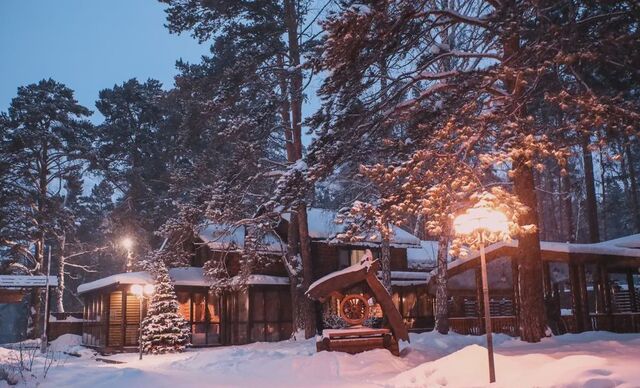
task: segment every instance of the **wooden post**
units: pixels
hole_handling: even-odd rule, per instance
[[[595,313],[598,314],[604,314],[606,311],[605,307],[604,294],[605,287],[602,267],[599,262],[595,264],[594,285],[594,289],[596,298]]]
[[[490,384],[496,381],[493,349],[492,330],[490,311],[490,305],[488,284],[487,269],[483,238],[481,231],[480,238],[481,268],[482,276],[483,299],[484,305],[485,330],[487,342]]]
[[[476,295],[476,300],[478,319],[480,327],[480,331],[484,330],[482,323],[484,306],[483,299],[483,288],[481,268],[479,267],[475,269]]]
[[[550,264],[547,260],[542,262],[543,274],[543,283],[545,298],[546,298],[550,297],[553,293],[551,278],[550,271]]]
[[[585,265],[581,263],[577,265],[578,279],[578,286],[580,297],[579,299],[581,312],[581,317],[579,317],[582,321],[584,331],[594,330],[591,323],[588,305],[588,299],[586,279],[585,269]]]
[[[599,272],[600,276],[599,280],[601,284],[602,290],[603,309],[602,312],[611,315],[613,308],[612,310],[611,294],[611,290],[609,282],[609,274],[607,269],[605,265],[601,263],[597,264],[600,268]]]
[[[630,299],[631,309],[632,312],[638,312],[639,303],[638,299],[638,295],[636,295],[633,279],[633,274],[631,270],[626,271],[626,275],[628,287]]]
[[[579,284],[580,285],[577,265],[571,259],[569,262],[569,275],[571,292],[572,304],[573,315],[575,319],[576,327],[576,331],[580,332],[584,331],[584,326],[582,318],[583,315],[581,301],[580,302],[581,294]]]

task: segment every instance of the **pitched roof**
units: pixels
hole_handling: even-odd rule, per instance
[[[331,243],[338,243],[343,242],[338,239],[338,235],[346,231],[347,225],[343,223],[336,223],[337,212],[333,210],[317,208],[308,208],[307,213],[309,233],[310,239],[325,240]],[[390,245],[394,247],[420,247],[420,240],[410,233],[394,225],[390,225],[392,233]],[[378,232],[364,233],[360,236],[358,241],[350,241],[349,245],[372,246],[376,246],[380,244],[381,238]],[[289,222],[290,219],[290,213],[283,213],[282,218]]]
[[[245,226],[237,226],[222,224],[209,223],[202,226],[198,231],[198,235],[203,242],[213,250],[230,251],[236,251],[243,250],[245,246],[247,235]],[[258,247],[259,252],[270,253],[278,254],[285,251],[285,245],[277,235],[271,231],[263,235]]]

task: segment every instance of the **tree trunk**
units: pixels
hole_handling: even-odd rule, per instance
[[[564,240],[568,242],[573,242],[575,239],[573,224],[573,217],[571,179],[568,171],[566,174],[561,176],[561,181],[562,205],[564,237]]]
[[[66,233],[63,232],[60,242],[59,262],[58,275],[57,302],[57,312],[64,312],[64,302],[65,280],[65,267],[66,259],[65,255],[66,237]]]
[[[530,342],[539,342],[544,335],[546,316],[544,307],[542,269],[539,235],[537,230],[532,233],[524,233],[518,237],[519,242],[517,251],[518,263],[518,295],[520,299],[517,304],[520,324],[520,336],[523,341]],[[533,225],[537,228],[539,224],[536,205],[537,205],[533,171],[529,160],[522,157],[513,160],[512,170],[513,174],[514,191],[521,203],[529,208],[520,218],[520,225]],[[504,37],[503,54],[505,59],[522,55],[519,51],[520,34],[514,30]],[[523,85],[519,83],[515,77],[509,76],[504,81],[515,100],[522,95]],[[521,116],[525,116],[524,107],[516,113]]]
[[[589,148],[589,139],[585,138],[582,143],[584,169],[584,173],[586,197],[586,210],[589,232],[589,243],[596,243],[600,241],[599,233],[599,229],[597,209],[597,204],[595,184],[593,160],[591,151]]]
[[[517,252],[518,262],[518,294],[520,298],[519,302],[520,334],[522,340],[528,342],[538,342],[545,334],[545,322],[546,316],[544,308],[542,266],[539,237],[538,232],[525,233],[518,236],[519,243]],[[514,160],[513,173],[514,191],[520,201],[529,208],[521,218],[521,225],[538,225],[536,205],[536,199],[532,169],[524,159]]]
[[[314,276],[310,242],[308,227],[306,204],[303,201],[298,208],[298,222],[300,245],[300,250],[303,275],[302,285],[305,292],[307,291],[312,282]],[[301,303],[304,316],[303,316],[305,327],[305,337],[310,338],[316,335],[316,315],[313,301],[307,297]]]
[[[605,242],[608,238],[607,221],[607,210],[606,175],[606,166],[604,160],[604,153],[602,148],[600,148],[599,156],[600,166],[601,193],[602,199],[602,214],[603,238]]]
[[[44,133],[40,153],[40,164],[38,172],[38,196],[37,201],[38,213],[36,217],[38,231],[37,234],[37,239],[35,243],[35,257],[36,263],[35,274],[42,274],[44,259],[45,237],[45,214],[47,210],[48,182],[49,175],[48,160],[48,144]],[[43,321],[41,320],[42,300],[43,296],[42,289],[37,287],[32,290],[32,304],[30,312],[32,327],[29,334],[30,338],[36,338],[41,335]]]
[[[437,261],[436,293],[435,316],[435,330],[441,334],[447,334],[449,330],[448,313],[448,299],[447,276],[447,262],[449,238],[449,227],[445,226],[439,238],[438,242]]]
[[[382,283],[389,293],[392,294],[391,275],[391,263],[390,240],[390,230],[389,225],[386,218],[383,217],[381,231],[380,229],[381,239],[381,261]]]
[[[637,177],[635,169],[635,162],[631,148],[627,141],[625,144],[625,151],[627,159],[628,173],[630,184],[631,201],[634,218],[634,225],[636,232],[640,232],[640,201],[638,193],[638,188]]]
[[[284,0],[285,22],[287,30],[290,65],[293,70],[290,77],[290,97],[293,158],[289,159],[290,163],[302,159],[302,141],[301,137],[302,129],[302,92],[303,84],[302,71],[300,67],[300,51],[298,37],[298,29],[299,25],[296,4],[293,0]],[[297,209],[299,237],[303,279],[302,284],[305,292],[313,280],[313,271],[310,241],[308,231],[306,203],[301,197]],[[316,334],[316,324],[314,304],[310,299],[304,297],[300,304],[303,312],[303,318],[305,325],[305,335],[308,339]]]
[[[301,305],[300,300],[306,298],[302,284],[301,261],[298,244],[299,240],[298,220],[296,214],[292,213],[290,215],[287,233],[287,242],[286,267],[288,271],[290,282],[290,287],[292,306],[292,311],[293,333],[295,334],[304,329],[304,315],[300,309]]]

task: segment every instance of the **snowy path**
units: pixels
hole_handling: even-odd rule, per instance
[[[205,387],[209,386],[242,387],[353,387],[376,386],[382,387],[439,386],[457,387],[484,386],[487,380],[486,355],[482,337],[461,336],[453,334],[446,336],[426,333],[412,336],[412,343],[404,346],[400,359],[381,349],[353,356],[340,353],[316,353],[313,341],[250,344],[243,346],[191,350],[182,354],[147,356],[139,362],[136,354],[121,354],[108,358],[126,362],[122,364],[108,364],[94,360],[91,352],[85,349],[81,358],[69,357],[61,364],[51,369],[46,379],[39,379],[41,387],[81,387],[102,388],[151,387]],[[538,344],[527,344],[502,335],[496,336],[497,387],[640,387],[640,334],[616,334],[604,332],[587,333],[549,338]],[[0,349],[0,361],[7,356],[7,349]],[[36,382],[33,378],[28,386],[34,386]]]

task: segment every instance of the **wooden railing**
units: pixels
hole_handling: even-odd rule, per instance
[[[613,314],[590,314],[592,330],[599,330],[616,332],[621,333],[629,333],[640,332],[640,313],[615,313]]]
[[[480,335],[484,334],[484,319],[473,317],[465,317],[463,318],[449,318],[450,329],[457,333],[465,335]],[[514,316],[492,316],[491,318],[492,328],[494,333],[501,333],[513,336],[517,335],[516,321]]]
[[[640,313],[617,313],[613,314],[590,314],[591,327],[586,330],[595,330],[610,331],[620,333],[631,333],[640,332]],[[476,317],[463,317],[461,318],[449,318],[450,329],[454,332],[465,335],[480,335],[484,334],[484,320]],[[518,332],[514,316],[496,316],[492,318],[492,327],[494,333],[503,333],[512,336],[517,336]],[[576,318],[573,316],[562,316],[562,323],[564,326],[562,332],[578,332]]]

